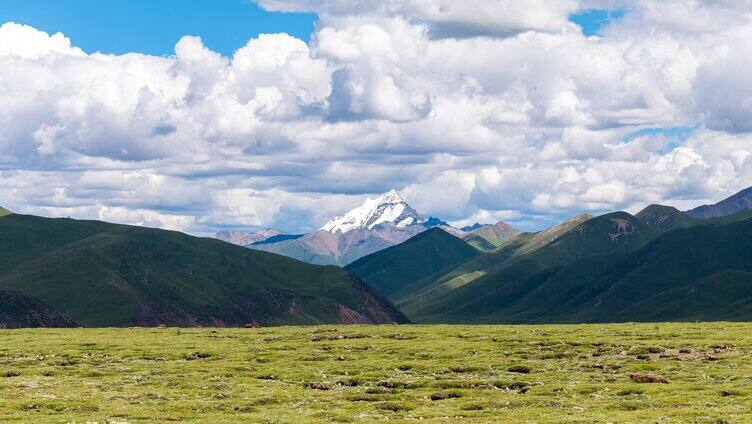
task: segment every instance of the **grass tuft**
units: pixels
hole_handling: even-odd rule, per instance
[[[526,374],[531,372],[531,367],[526,365],[518,364],[517,365],[513,365],[508,368],[507,371],[515,373],[522,373]]]

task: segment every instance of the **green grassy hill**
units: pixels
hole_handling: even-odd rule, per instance
[[[710,315],[715,320],[742,321],[749,321],[752,317],[752,272],[726,269],[688,284],[681,285],[673,289],[668,290],[637,303],[619,312],[618,317],[624,316],[635,317],[634,321],[705,321]]]
[[[713,224],[682,228],[668,232],[635,251],[589,256],[516,283],[527,290],[523,297],[495,313],[494,320],[539,322],[667,321],[716,320],[726,319],[747,320],[752,319],[752,286],[749,272],[752,268],[752,254],[748,248],[752,242],[752,219],[726,224]]]
[[[494,244],[482,236],[477,234],[469,234],[463,237],[464,242],[483,252],[489,252],[494,250],[498,245]]]
[[[519,256],[465,284],[431,297],[398,299],[397,302],[412,319],[429,322],[601,322],[624,321],[747,320],[752,319],[752,236],[752,219],[725,223],[713,223],[679,228],[663,233],[625,214],[609,214],[586,222],[544,247],[532,253]]]
[[[407,285],[402,289],[389,296],[403,307],[409,309],[414,305],[420,304],[477,279],[504,266],[510,261],[522,255],[531,253],[550,243],[577,226],[593,217],[584,213],[548,229],[535,233],[522,233],[508,239],[492,251],[474,257],[452,269],[445,272],[418,280]]]
[[[652,240],[660,234],[659,230],[648,224],[625,212],[614,212],[586,220],[571,230],[565,233],[545,247],[550,251],[555,251],[561,260],[570,260],[586,256],[591,254],[622,250],[629,250],[639,247]]]
[[[648,206],[634,216],[663,231],[667,231],[675,228],[691,226],[700,223],[698,219],[693,218],[685,213],[673,207],[661,205],[653,204]]]
[[[274,254],[247,249],[213,239],[192,237],[178,232],[89,221],[44,218],[19,215],[0,217],[0,247],[5,253],[0,256],[0,289],[9,289],[34,296],[78,323],[87,326],[155,325],[162,324],[183,326],[206,325],[224,326],[363,322],[368,323],[404,322],[404,316],[382,297],[342,269],[332,266],[315,266]]]
[[[741,318],[737,316],[728,316],[728,301],[735,299],[747,303],[752,302],[752,287],[745,283],[750,282],[748,273],[752,270],[752,219],[724,224],[710,224],[678,229],[665,234],[643,248],[627,256],[595,279],[593,287],[599,295],[580,306],[578,314],[599,319],[610,316],[622,320],[647,320],[661,310],[661,316],[676,320],[696,319],[698,312],[680,299],[692,291],[702,293],[706,299],[725,299],[725,301],[711,302],[700,315],[704,319]],[[746,288],[746,296],[737,297],[739,283]],[[752,318],[748,308],[744,319]],[[665,304],[670,298],[672,305]]]
[[[479,254],[479,251],[458,238],[439,228],[433,228],[420,233],[404,242],[364,257],[346,266],[345,269],[357,276],[383,294],[387,297],[407,284],[429,276],[465,261]]]
[[[509,261],[531,240],[534,234],[526,233],[512,238],[492,252],[477,255],[453,268],[439,272],[408,284],[394,293],[390,297],[402,310],[409,310],[418,305],[422,305],[479,278],[495,269],[503,267]]]
[[[657,236],[659,231],[625,212],[617,212],[589,219],[572,227],[541,247],[527,248],[537,235],[532,235],[512,240],[495,251],[472,260],[447,275],[419,290],[394,299],[398,306],[415,319],[435,322],[461,320],[484,322],[498,310],[525,293],[526,287],[516,287],[521,281],[551,267],[558,266],[580,258],[605,252],[619,252],[631,250],[643,245]],[[499,294],[498,288],[506,285],[512,289]]]

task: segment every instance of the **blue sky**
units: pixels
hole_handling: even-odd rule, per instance
[[[598,35],[602,27],[617,20],[624,15],[624,10],[619,10],[589,9],[577,13],[570,16],[570,20],[580,26],[585,36]]]
[[[278,13],[265,11],[249,0],[36,0],[3,0],[0,9],[0,22],[10,21],[26,24],[50,33],[62,32],[87,52],[121,53],[134,52],[157,55],[173,55],[175,43],[184,35],[199,35],[209,48],[228,56],[258,34],[284,32],[308,41],[314,28],[315,15],[307,13]]]
[[[250,0],[46,0],[3,0],[0,10],[0,22],[12,21],[33,26],[49,33],[62,32],[88,53],[96,51],[119,54],[134,52],[157,55],[169,55],[173,53],[175,43],[184,35],[199,35],[207,47],[228,56],[258,34],[284,32],[309,42],[317,15],[310,13],[283,13],[266,11]],[[624,12],[620,10],[602,10],[590,9],[571,15],[570,20],[581,26],[585,35],[597,35],[603,26],[620,18]]]
[[[666,138],[667,142],[660,152],[665,153],[685,142],[700,126],[696,125],[694,126],[678,126],[662,128],[660,127],[653,127],[643,128],[628,134],[623,137],[623,141],[630,141],[642,136],[662,136]]]

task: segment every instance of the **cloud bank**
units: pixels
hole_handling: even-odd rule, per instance
[[[285,34],[260,35],[226,58],[204,46],[200,38],[186,35],[176,44],[174,56],[86,54],[63,34],[49,34],[18,23],[0,25],[0,168],[0,203],[16,212],[105,220],[178,229],[202,235],[224,228],[278,227],[292,232],[313,228],[360,202],[366,195],[397,188],[418,211],[460,224],[503,219],[526,229],[535,229],[576,213],[623,209],[634,211],[654,201],[686,208],[722,197],[752,184],[752,29],[752,7],[742,2],[683,1],[649,2],[588,1],[532,2],[493,0],[464,3],[446,0],[341,1],[337,0],[259,0],[269,10],[317,12],[319,19],[310,44]],[[604,7],[623,9],[623,16],[602,28],[599,36],[586,37],[568,17],[579,10]]]

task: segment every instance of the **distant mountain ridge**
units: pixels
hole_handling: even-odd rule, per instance
[[[521,233],[522,232],[502,221],[500,221],[492,225],[487,224],[483,225],[477,223],[472,226],[467,227],[463,227],[465,233],[460,237],[469,244],[483,251],[489,251],[494,249],[500,245],[505,241]]]
[[[424,219],[393,189],[381,195],[366,199],[363,204],[326,223],[317,231],[300,236],[276,236],[246,244],[251,248],[273,252],[315,264],[328,264],[344,266],[362,257],[405,241],[428,228],[438,227],[462,239],[471,246],[482,251],[490,252],[523,233],[501,221],[493,225],[476,223],[458,229],[437,217]],[[696,224],[698,219],[714,219],[740,213],[752,207],[752,186],[714,205],[702,206],[686,212],[682,212],[670,206],[651,205],[634,215],[640,220],[663,231],[675,228]],[[584,213],[572,221],[534,234],[523,249],[527,251],[549,242],[569,225],[578,223],[591,217]]]
[[[460,228],[461,231],[465,232],[469,232],[482,227],[485,225],[483,224],[481,224],[476,222],[476,223],[466,226]]]
[[[341,233],[334,233],[321,229],[298,238],[271,243],[253,244],[246,247],[284,255],[313,264],[342,266],[367,255],[400,243],[426,230],[421,224],[399,227],[382,224],[372,229],[356,229]]]
[[[351,265],[351,269],[391,299],[413,321],[431,323],[506,323],[695,320],[752,320],[752,221],[752,212],[738,194],[718,204],[734,204],[720,216],[698,219],[669,206],[651,205],[634,215],[624,212],[614,212],[598,216],[580,215],[539,233],[521,233],[513,235],[491,250],[471,256],[441,270],[410,274],[409,263],[421,245],[419,237],[361,259]],[[469,233],[485,227],[476,224],[464,237],[469,245],[475,235]]]
[[[305,234],[278,234],[249,244],[254,245],[271,244],[287,240],[294,240],[302,237]],[[247,244],[243,246],[249,246]]]
[[[259,242],[262,242],[271,238],[275,237],[286,233],[273,229],[267,228],[269,229],[261,230],[256,232],[240,231],[221,231],[216,233],[214,238],[240,246],[244,246]]]
[[[686,214],[694,218],[700,219],[704,219],[720,217],[728,215],[747,209],[752,209],[752,187],[749,187],[715,204],[700,206],[685,212]]]
[[[345,214],[329,221],[318,230],[294,239],[284,239],[274,242],[253,243],[247,247],[284,255],[314,264],[343,266],[367,255],[398,244],[430,228],[440,228],[457,236],[465,234],[435,216],[424,220],[395,190],[391,190],[374,198],[368,198],[359,206],[350,210]]]

